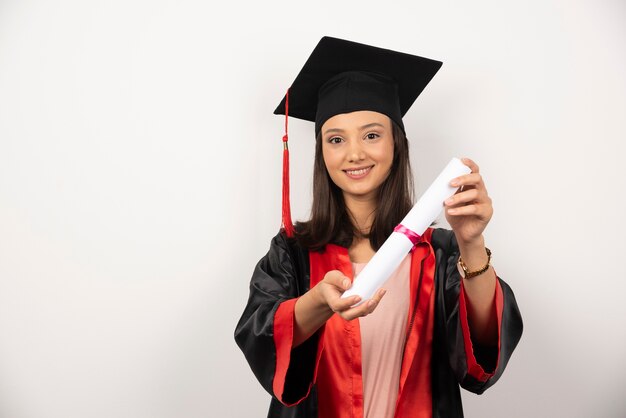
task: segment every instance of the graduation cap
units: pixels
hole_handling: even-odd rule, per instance
[[[282,222],[288,236],[292,237],[294,232],[290,214],[289,191],[288,116],[315,122],[315,134],[318,135],[323,124],[331,117],[340,114],[363,110],[375,111],[386,115],[404,130],[402,118],[442,65],[442,62],[426,58],[331,37],[322,37],[284,97],[273,113],[285,115],[285,127],[283,161],[283,189]]]

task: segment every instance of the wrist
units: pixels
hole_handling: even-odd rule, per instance
[[[482,234],[474,239],[467,241],[459,240],[457,239],[461,258],[466,268],[470,272],[482,269],[491,260],[486,250],[484,236]]]
[[[460,250],[463,252],[475,252],[484,251],[485,244],[485,240],[482,234],[476,237],[467,240],[455,236]]]
[[[459,258],[458,264],[463,272],[463,276],[465,279],[469,279],[473,277],[479,276],[488,271],[491,266],[491,252],[488,247],[484,247],[484,253],[486,257],[486,261],[482,265],[482,267],[469,267],[461,254]],[[477,261],[477,258],[474,258],[473,261]]]

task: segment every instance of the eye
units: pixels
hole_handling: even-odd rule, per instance
[[[379,135],[376,133],[371,132],[366,135],[366,139],[371,140],[377,139],[380,135]]]
[[[337,144],[343,141],[344,140],[340,137],[336,136],[337,137],[332,137],[328,139],[328,142],[332,144]]]

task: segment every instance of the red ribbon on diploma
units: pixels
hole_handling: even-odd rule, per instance
[[[407,228],[403,225],[399,224],[394,228],[394,232],[398,232],[404,235],[413,243],[413,247],[411,248],[410,252],[413,252],[417,246],[418,243],[422,240],[422,236]]]

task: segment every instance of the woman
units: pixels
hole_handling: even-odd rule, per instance
[[[441,66],[439,62],[332,38],[323,37],[276,112],[314,121],[316,134],[312,219],[292,228],[288,208],[283,207],[284,229],[273,239],[268,254],[259,261],[252,278],[250,298],[234,335],[259,381],[273,397],[268,417],[463,417],[459,386],[480,394],[499,379],[522,333],[522,321],[511,289],[495,275],[490,263],[490,252],[484,245],[483,232],[494,212],[477,164],[464,158],[472,173],[453,180],[459,192],[445,202],[445,215],[453,231],[430,228],[377,294],[362,303],[357,295],[342,300],[341,295],[412,206],[412,179],[402,116]]]

